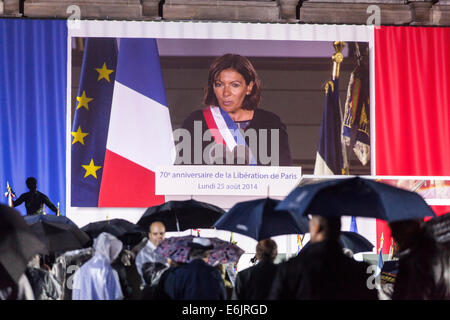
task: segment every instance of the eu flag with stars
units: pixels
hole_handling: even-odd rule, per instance
[[[72,129],[71,162],[71,205],[75,207],[97,207],[102,176],[106,144],[107,140],[117,61],[117,40],[113,38],[86,38],[84,53]]]

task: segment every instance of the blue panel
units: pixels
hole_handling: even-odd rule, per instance
[[[0,191],[5,192],[7,180],[17,194],[28,191],[24,182],[29,175],[38,179],[38,190],[46,194],[55,205],[60,201],[60,209],[65,208],[65,133],[66,129],[67,29],[65,20],[39,20],[5,19],[0,21],[0,162]],[[24,205],[17,208],[23,215],[26,211]],[[2,197],[1,203],[6,203],[6,198]]]
[[[118,59],[118,71],[116,80],[128,87],[156,101],[167,107],[167,102],[160,64],[157,44],[155,39],[138,39],[130,38],[120,40],[119,54]],[[126,64],[126,69],[119,67]]]

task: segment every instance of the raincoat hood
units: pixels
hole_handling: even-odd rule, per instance
[[[102,232],[94,241],[93,246],[94,252],[94,256],[101,256],[107,260],[110,264],[117,258],[123,247],[123,243],[118,239],[114,236],[108,233]]]

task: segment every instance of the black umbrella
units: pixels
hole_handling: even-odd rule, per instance
[[[19,278],[24,272],[28,263],[35,254],[40,253],[47,253],[44,243],[41,242],[22,217],[19,212],[7,206],[0,204],[0,286],[7,286],[13,283],[17,283]]]
[[[96,238],[100,233],[105,232],[109,233],[113,235],[123,242],[126,246],[133,246],[140,242],[145,236],[146,238],[147,232],[143,228],[138,225],[123,219],[116,218],[118,219],[105,220],[94,222],[87,225],[80,229],[85,232],[89,235],[92,240]]]
[[[146,230],[148,230],[150,225],[155,221],[159,221],[163,222],[167,231],[181,231],[189,229],[204,228],[211,228],[214,224],[225,212],[223,209],[208,203],[192,200],[180,201],[169,201],[161,205],[148,208],[137,223]]]
[[[49,214],[45,215],[38,214],[36,215],[30,215],[24,216],[25,221],[30,225],[40,221],[44,221],[60,223],[70,224],[74,226],[77,226],[73,221],[68,218],[64,216],[50,215]]]
[[[343,248],[347,248],[351,250],[352,250],[353,253],[364,252],[371,252],[374,247],[374,245],[367,239],[358,233],[349,231],[341,231],[341,234],[339,238],[339,241]]]
[[[30,227],[35,233],[41,241],[45,243],[47,248],[50,253],[59,253],[82,248],[90,244],[90,239],[88,235],[77,227],[71,224],[40,220],[34,223],[30,224]]]
[[[341,231],[339,238],[339,242],[342,247],[350,249],[353,253],[366,252],[372,251],[374,245],[367,239],[361,235],[355,232],[345,231]],[[310,242],[309,242],[303,247],[305,248],[309,246]]]
[[[296,188],[277,206],[277,210],[289,210],[301,216],[311,214],[332,217],[345,216],[355,216],[376,218],[390,222],[411,219],[421,219],[428,216],[435,216],[433,211],[419,194],[376,181],[356,177],[352,178],[339,179],[301,186]]]
[[[217,228],[242,234],[250,237],[258,241],[264,239],[274,236],[292,234],[303,234],[309,232],[309,225],[307,217],[299,217],[287,211],[276,211],[274,210],[280,201],[274,199],[266,198],[237,203],[213,225]]]

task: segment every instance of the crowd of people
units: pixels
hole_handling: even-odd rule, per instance
[[[155,251],[165,236],[165,225],[157,221],[150,225],[148,236],[129,250],[114,236],[108,233],[101,233],[94,241],[92,247],[64,253],[48,264],[37,255],[30,261],[23,276],[15,286],[0,287],[0,299],[79,300],[316,300],[359,300],[450,299],[450,215],[441,216],[426,222],[419,220],[407,220],[389,224],[395,244],[395,281],[388,282],[380,281],[378,286],[371,286],[369,280],[372,275],[368,263],[357,261],[347,254],[338,241],[341,228],[341,218],[328,218],[312,215],[310,221],[310,244],[289,260],[276,264],[277,244],[271,239],[260,240],[256,245],[255,265],[231,275],[223,265],[211,266],[207,261],[213,246],[209,238],[195,237],[189,245],[189,261],[182,263],[161,256]]]

